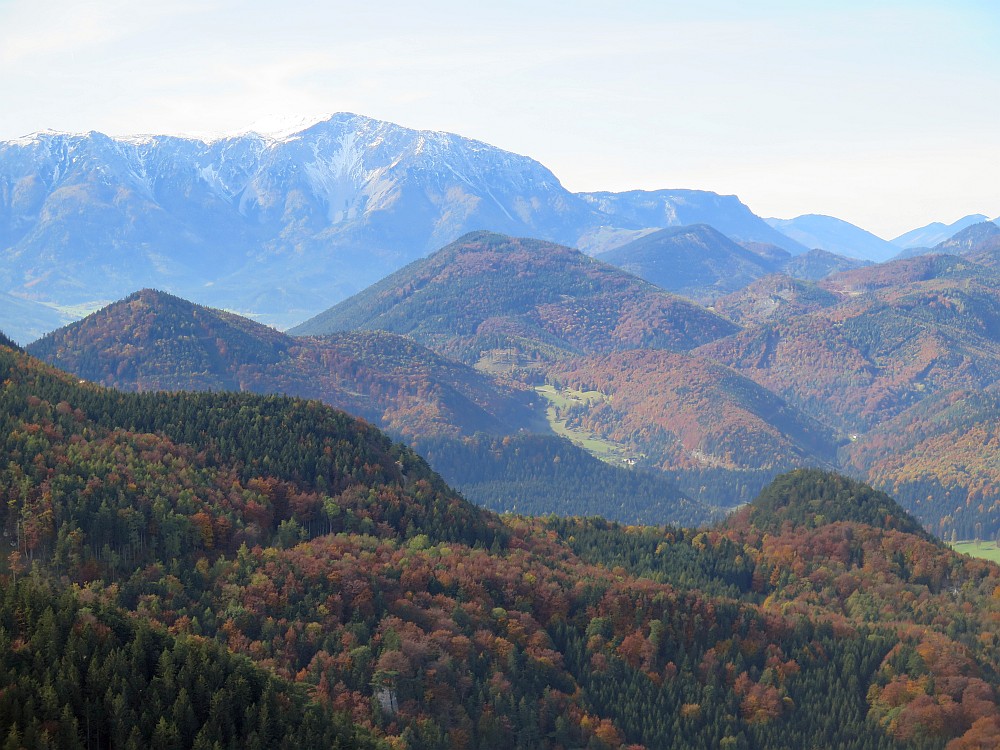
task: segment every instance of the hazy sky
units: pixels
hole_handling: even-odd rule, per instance
[[[0,140],[40,130],[208,134],[267,126],[280,119],[350,111],[419,128],[451,131],[537,158],[573,190],[685,187],[738,194],[757,214],[787,218],[804,213],[834,214],[888,238],[932,220],[951,221],[969,213],[1000,214],[1000,4],[993,0],[880,1],[674,0],[475,3],[385,0],[368,9],[362,3],[236,0],[0,0]]]

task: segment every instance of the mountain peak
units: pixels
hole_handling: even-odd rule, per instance
[[[353,329],[384,329],[410,336],[436,350],[470,364],[491,352],[521,350],[531,341],[532,356],[547,360],[585,352],[602,352],[640,347],[687,349],[735,330],[731,323],[697,305],[670,294],[634,276],[563,245],[532,239],[511,237],[491,232],[472,232],[429,256],[412,264],[290,331],[304,336]]]
[[[785,524],[810,528],[836,522],[855,522],[886,530],[894,530],[929,538],[919,523],[888,495],[865,484],[838,474],[817,469],[797,469],[777,477],[763,489],[751,505],[748,514],[751,523],[762,530],[777,531]]]

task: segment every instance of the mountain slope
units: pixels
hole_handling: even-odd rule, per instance
[[[889,496],[857,481],[813,469],[795,470],[777,478],[758,495],[747,512],[751,524],[760,530],[777,531],[785,524],[813,528],[835,522],[855,522],[882,529],[890,529],[917,536],[925,540],[931,539],[916,520]]]
[[[743,327],[748,328],[774,318],[785,319],[803,315],[835,305],[841,300],[836,293],[821,288],[816,283],[780,274],[774,274],[763,278],[744,288],[716,301],[713,309]]]
[[[865,475],[872,484],[892,494],[916,514],[933,522],[933,531],[943,538],[992,539],[1000,532],[1000,466],[997,461],[995,447],[1000,439],[1000,401],[996,383],[984,391],[956,390],[935,395],[917,404],[850,445],[844,453],[844,465],[853,472]]]
[[[597,254],[596,258],[634,274],[668,291],[708,304],[719,296],[736,290],[777,269],[780,264],[779,260],[759,255],[737,244],[710,226],[700,224],[690,226],[662,229],[609,251]],[[782,260],[788,260],[787,253]]]
[[[639,462],[676,476],[682,489],[694,498],[730,506],[749,499],[778,472],[794,466],[828,464],[836,459],[837,439],[830,430],[759,385],[732,370],[714,362],[677,353],[635,350],[569,360],[549,369],[548,380],[559,388],[589,395],[563,406],[559,415],[567,426],[626,447],[627,452],[641,457]],[[705,480],[707,476],[726,476],[727,489]]]
[[[371,420],[400,435],[470,435],[480,431],[508,433],[534,422],[531,391],[502,385],[468,367],[447,360],[408,339],[382,332],[346,333],[322,339],[295,338],[236,315],[195,305],[161,292],[146,289],[31,344],[29,352],[80,377],[129,390],[229,390],[288,394],[317,399]]]
[[[665,475],[632,474],[595,460],[580,447],[551,435],[539,408],[542,399],[531,389],[508,380],[499,380],[429,351],[411,339],[382,331],[344,332],[316,338],[295,338],[229,313],[198,306],[158,291],[144,290],[31,344],[31,353],[80,377],[127,390],[229,390],[287,394],[313,398],[368,419],[424,452],[429,448],[436,469],[475,502],[501,511],[582,513],[601,514],[626,522],[703,522],[709,518],[709,509],[688,499]],[[502,465],[504,478],[486,487],[484,482],[494,464]],[[525,430],[542,431],[532,439],[512,438]],[[623,487],[629,487],[628,503],[614,501]],[[469,449],[479,443],[489,443],[489,450]]]
[[[972,214],[964,217],[948,225],[941,222],[934,222],[925,226],[914,229],[893,239],[892,243],[903,249],[928,248],[935,246],[951,237],[958,232],[973,224],[989,220],[987,216],[980,214]]]
[[[838,303],[797,315],[796,306],[777,306],[775,314],[733,336],[704,346],[696,352],[716,358],[771,389],[806,412],[849,433],[861,433],[936,392],[957,388],[985,388],[1000,377],[1000,280],[980,266],[950,256],[930,256],[899,261],[832,276],[820,283],[820,287],[841,297]]]
[[[645,347],[684,350],[735,331],[733,324],[692,303],[662,291],[637,278],[566,247],[528,239],[516,239],[488,233],[473,233],[379,282],[371,287],[290,331],[301,336],[356,329],[383,329],[410,336],[434,350],[473,365],[486,356],[514,358],[519,365],[545,362],[578,353]]]
[[[780,232],[810,248],[817,248],[848,257],[878,262],[886,261],[895,256],[899,251],[898,247],[850,223],[834,217],[814,214],[808,214],[791,219],[766,219],[767,223]]]

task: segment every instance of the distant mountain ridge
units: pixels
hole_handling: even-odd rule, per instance
[[[782,273],[795,278],[818,280],[834,273],[870,265],[870,261],[848,258],[825,250],[817,249],[795,255],[774,245],[749,241],[738,244],[707,224],[696,224],[653,231],[612,250],[596,254],[595,258],[619,267],[671,292],[705,304],[712,304],[722,297],[750,286],[757,280],[774,273]]]
[[[775,271],[791,257],[786,251],[779,257],[774,254],[763,256],[736,243],[706,223],[686,226],[665,228],[606,252],[597,254],[596,258],[641,277],[671,292],[708,304],[718,297],[741,288],[759,278]]]
[[[766,221],[757,216],[735,196],[720,195],[706,191],[665,189],[650,191],[635,190],[617,193],[609,192],[578,193],[579,197],[620,226],[639,228],[646,227],[665,227],[706,224],[735,241],[764,243],[778,246],[793,254],[804,252],[809,248],[769,226]]]
[[[961,218],[950,224],[945,224],[941,222],[934,222],[922,227],[917,228],[892,239],[892,243],[903,249],[922,248],[932,247],[948,239],[958,232],[973,224],[989,220],[988,216],[981,214],[973,214]]]
[[[870,261],[880,262],[889,260],[899,252],[898,247],[850,223],[834,217],[815,214],[808,214],[791,219],[767,219],[767,224],[811,249],[817,248],[845,256]]]

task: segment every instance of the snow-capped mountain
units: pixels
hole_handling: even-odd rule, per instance
[[[282,327],[302,320],[468,232],[483,229],[584,247],[593,252],[610,249],[658,228],[704,222],[737,240],[780,245],[795,253],[805,249],[769,227],[736,198],[703,191],[677,190],[573,194],[538,161],[452,134],[415,130],[353,114],[337,114],[310,126],[266,135],[251,132],[208,140],[162,135],[111,137],[100,133],[74,134],[47,132],[0,144],[0,291],[78,315],[144,287],[155,287],[203,304],[230,309]],[[27,334],[0,320],[0,329],[23,339]]]
[[[470,230],[486,226],[504,232],[575,242],[582,226],[600,223],[592,208],[564,189],[551,172],[534,160],[451,134],[411,130],[360,116],[341,114],[295,133],[277,137],[249,134],[207,142],[170,136],[112,138],[95,132],[84,135],[44,133],[0,145],[0,243],[6,262],[0,276],[4,288],[62,304],[78,304],[112,299],[152,284],[282,323],[291,323]]]

